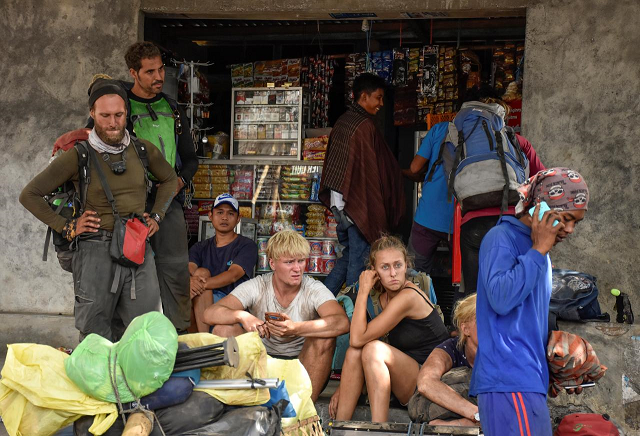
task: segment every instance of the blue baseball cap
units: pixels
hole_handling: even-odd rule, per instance
[[[222,204],[227,204],[231,206],[236,212],[239,212],[239,206],[238,202],[231,194],[227,193],[224,193],[217,196],[214,202],[213,208],[215,208]]]

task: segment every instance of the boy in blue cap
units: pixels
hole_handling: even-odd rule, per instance
[[[218,196],[215,200],[209,216],[215,230],[215,237],[196,243],[189,251],[189,271],[191,275],[190,291],[193,304],[197,327],[199,332],[209,332],[210,326],[203,321],[203,314],[205,309],[230,293],[237,286],[253,277],[258,255],[257,245],[254,241],[235,232],[235,228],[240,221],[238,201],[231,194],[225,193]]]

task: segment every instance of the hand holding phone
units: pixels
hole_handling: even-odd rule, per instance
[[[546,202],[542,201],[540,204],[539,213],[538,217],[541,222],[542,220],[545,212],[550,210],[550,208]],[[535,204],[533,207],[529,209],[529,213],[533,218],[533,215],[535,211]],[[554,226],[555,226],[559,223],[558,220],[554,220],[553,225]]]
[[[565,390],[581,388],[589,387],[593,387],[595,386],[595,382],[588,382],[578,385],[563,386]]]
[[[265,312],[265,321],[273,320],[274,321],[284,321],[285,319],[282,315],[282,314],[275,312]]]

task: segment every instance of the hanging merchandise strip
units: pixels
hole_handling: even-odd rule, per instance
[[[194,126],[194,119],[197,115],[195,112],[211,105],[209,101],[208,84],[205,78],[197,71],[197,67],[207,67],[213,65],[213,62],[190,61],[171,59],[172,64],[180,66],[180,72],[178,76],[181,77],[185,72],[182,67],[187,67],[189,71],[189,81],[183,79],[182,83],[184,83],[187,89],[183,87],[179,87],[179,93],[185,98],[187,93],[189,96],[189,101],[179,103],[187,106],[188,115],[190,119],[190,128],[193,132]]]

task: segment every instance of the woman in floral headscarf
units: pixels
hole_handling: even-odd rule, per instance
[[[576,224],[583,219],[588,205],[589,195],[587,186],[580,174],[567,168],[553,168],[538,173],[520,187],[521,201],[516,207],[516,216],[503,216],[484,238],[480,247],[476,315],[478,346],[470,388],[470,395],[477,396],[481,423],[485,435],[524,435],[551,436],[551,425],[546,401],[549,379],[545,350],[548,336],[548,312],[552,287],[551,264],[548,253],[557,244],[574,232]],[[550,208],[540,218],[542,201]]]

